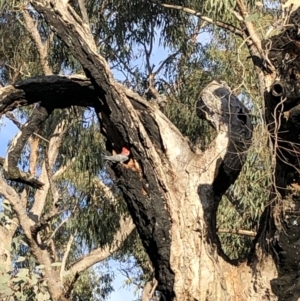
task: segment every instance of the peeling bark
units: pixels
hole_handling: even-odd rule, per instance
[[[205,113],[207,119],[213,122],[218,132],[217,137],[205,153],[200,152],[194,153],[190,148],[188,142],[161,112],[151,106],[137,95],[118,84],[115,87],[122,97],[127,98],[129,108],[117,106],[123,112],[121,116],[110,114],[108,119],[104,114],[95,100],[95,106],[103,125],[103,131],[110,140],[111,144],[115,143],[115,135],[110,136],[105,130],[105,122],[114,124],[122,121],[119,119],[131,120],[132,125],[124,123],[122,130],[126,128],[124,140],[129,139],[132,157],[127,165],[113,165],[112,167],[119,180],[119,184],[124,194],[130,212],[134,220],[145,247],[155,267],[155,275],[159,282],[158,288],[166,299],[173,299],[184,300],[192,296],[196,298],[220,292],[225,293],[224,286],[227,280],[208,276],[213,274],[216,267],[212,262],[221,268],[217,262],[216,251],[221,251],[211,246],[212,241],[218,243],[215,231],[215,210],[222,194],[236,178],[245,159],[243,154],[249,145],[251,136],[251,127],[247,110],[232,94],[229,88],[225,84],[213,82],[201,92],[199,103],[199,115]],[[131,139],[130,131],[135,131],[136,140]],[[220,283],[212,288],[211,282]],[[199,287],[206,287],[205,294]],[[114,127],[114,131],[119,135],[118,128]],[[50,83],[46,89],[52,88]],[[115,123],[113,118],[117,118]]]
[[[300,51],[299,44],[300,40],[299,31],[300,10],[297,5],[285,22],[290,25],[281,33],[264,42],[270,51],[268,56],[276,68],[276,72],[267,76],[273,79],[273,83],[265,93],[266,111],[266,120],[271,136],[274,159],[274,184],[271,197],[272,203],[266,210],[262,218],[260,232],[257,240],[262,249],[272,254],[278,270],[278,276],[271,281],[273,291],[279,300],[291,301],[298,300],[300,293],[300,287],[297,282],[300,275],[299,268],[300,263],[297,248],[300,237],[298,226],[299,212],[299,156],[300,152],[299,143],[299,100],[300,94],[299,83],[300,65],[299,57]]]
[[[251,127],[248,111],[231,92],[226,83],[214,81],[205,88],[200,95],[197,109],[199,117],[208,119],[217,130],[217,137],[205,152],[195,152],[189,147],[189,143],[162,113],[136,94],[114,81],[106,61],[97,53],[93,38],[88,28],[68,4],[56,1],[32,0],[32,4],[45,18],[49,24],[82,65],[89,80],[57,77],[43,77],[0,89],[0,115],[18,106],[37,102],[42,95],[45,106],[51,99],[53,107],[61,108],[73,105],[93,106],[101,124],[101,132],[108,139],[107,148],[111,151],[119,151],[123,145],[130,149],[131,155],[128,164],[113,164],[112,169],[118,179],[129,210],[147,252],[155,268],[155,277],[158,281],[158,287],[164,300],[276,300],[292,300],[289,296],[291,288],[299,276],[299,263],[291,249],[298,241],[297,222],[299,215],[298,199],[294,193],[291,198],[285,189],[288,184],[298,184],[298,139],[298,104],[298,53],[298,10],[293,13],[290,20],[296,28],[288,28],[281,36],[272,37],[271,41],[277,46],[269,54],[257,52],[260,59],[269,59],[276,68],[267,68],[260,73],[260,79],[266,102],[266,117],[273,140],[276,161],[275,172],[276,180],[272,197],[276,196],[278,202],[270,205],[263,215],[260,229],[249,261],[235,265],[222,253],[215,229],[215,214],[220,199],[227,189],[236,179],[245,160],[245,153],[251,142]],[[279,221],[284,214],[286,228]],[[295,57],[286,59],[286,54],[295,53]],[[254,30],[251,22],[247,28],[250,33]],[[295,239],[288,239],[285,233],[293,235]],[[19,219],[21,223],[24,213],[20,212]],[[266,249],[266,239],[270,242],[267,246],[272,250]],[[254,45],[261,50],[259,41]],[[37,258],[42,255],[36,251]]]

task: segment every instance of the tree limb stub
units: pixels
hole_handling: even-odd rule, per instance
[[[207,119],[214,127],[218,131],[218,135],[225,133],[229,136],[229,141],[224,159],[223,167],[223,171],[227,177],[227,181],[225,181],[214,183],[215,195],[222,196],[229,187],[236,179],[246,158],[246,150],[250,147],[252,135],[252,126],[248,110],[232,92],[225,82],[221,82],[213,81],[203,89],[200,95],[200,100],[198,101],[197,110],[198,116]]]

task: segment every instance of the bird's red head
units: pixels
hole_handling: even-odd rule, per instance
[[[121,154],[127,156],[129,156],[130,152],[126,147],[122,147],[122,149]]]

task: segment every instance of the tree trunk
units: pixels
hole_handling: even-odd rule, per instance
[[[295,301],[300,299],[300,285],[298,280],[300,275],[300,267],[299,252],[300,236],[298,220],[300,216],[299,205],[299,165],[299,131],[300,127],[299,118],[299,98],[300,94],[299,83],[299,73],[300,69],[299,58],[299,44],[300,14],[299,3],[293,7],[292,13],[285,24],[289,24],[282,33],[265,42],[265,48],[270,49],[269,58],[277,71],[266,75],[266,82],[273,83],[265,90],[265,104],[266,108],[265,115],[272,143],[271,148],[274,160],[274,179],[272,192],[270,196],[271,205],[266,209],[261,222],[261,230],[257,239],[259,245],[264,251],[273,255],[274,262],[277,266],[278,276],[271,281],[272,289],[279,300],[288,300]]]
[[[123,108],[122,115],[115,114],[115,118],[131,119],[134,127],[128,123],[124,123],[124,138],[135,134],[136,139],[122,142],[132,151],[132,156],[128,164],[116,164],[112,166],[121,188],[144,245],[154,265],[159,289],[166,300],[210,299],[215,300],[261,300],[261,296],[271,294],[270,282],[276,275],[276,269],[271,256],[261,255],[253,261],[253,269],[245,263],[238,265],[229,261],[220,249],[215,227],[215,213],[222,194],[238,175],[245,158],[245,153],[251,142],[251,127],[247,110],[233,95],[225,84],[214,81],[202,91],[198,104],[198,116],[207,118],[219,133],[206,152],[201,152],[195,147],[191,149],[188,142],[159,110],[151,106],[137,95],[118,84],[113,83],[124,99],[134,106],[129,109]],[[60,107],[67,106],[77,90],[91,97],[74,100],[79,105],[91,104],[98,109],[98,95],[91,84],[87,86],[87,80],[72,78],[68,79],[55,76],[33,79],[18,84],[17,89],[10,87],[3,88],[9,93],[3,93],[1,111],[4,112],[19,104],[23,95],[29,95],[34,99],[47,93],[48,98],[44,100]],[[101,110],[99,115],[103,124],[103,132],[107,133],[104,127],[108,123],[112,132],[119,119],[113,123]],[[120,136],[112,135],[107,137],[117,145]],[[254,272],[265,278],[263,283],[259,277],[252,279]],[[70,86],[61,94],[59,87]],[[66,102],[61,102],[58,95]]]
[[[0,249],[0,301],[8,299],[7,298],[6,292],[10,289],[6,287],[8,282],[10,277],[8,273],[12,269],[11,254],[11,248],[12,240],[18,225],[18,222],[16,218],[15,218],[8,221],[7,220],[5,225],[0,225],[0,242],[1,240]]]
[[[94,107],[102,126],[101,131],[107,139],[107,149],[119,152],[124,145],[131,151],[130,161],[125,164],[113,164],[112,169],[118,179],[130,212],[146,250],[154,266],[159,289],[164,300],[250,300],[297,300],[299,294],[290,298],[291,291],[297,292],[299,265],[296,246],[299,240],[298,221],[299,212],[296,194],[289,194],[284,188],[293,181],[298,184],[296,175],[298,144],[297,124],[298,112],[297,102],[298,92],[297,79],[295,74],[297,58],[288,64],[289,78],[280,64],[274,71],[264,70],[266,108],[266,121],[276,126],[269,126],[273,140],[275,171],[274,194],[270,197],[275,200],[266,210],[262,218],[260,229],[248,261],[232,262],[223,254],[216,232],[216,212],[220,199],[229,186],[235,181],[245,160],[245,153],[250,145],[252,128],[247,110],[231,92],[225,83],[214,81],[205,88],[200,95],[197,109],[199,117],[208,119],[217,131],[217,136],[206,151],[202,152],[195,146],[191,147],[189,143],[162,113],[134,93],[114,81],[106,61],[96,53],[93,38],[87,26],[76,19],[76,13],[62,2],[48,2],[32,0],[34,7],[44,15],[47,21],[82,65],[94,88],[80,86],[79,90],[88,89],[90,98],[81,102]],[[16,90],[9,86],[1,96],[0,113],[10,110],[26,98],[29,103],[38,98],[36,94],[42,92],[36,88],[47,89],[57,81],[78,85],[75,81],[49,76],[49,87],[40,87],[37,80],[32,91],[32,82],[19,83]],[[64,91],[64,101],[59,107],[72,103],[72,91]],[[52,88],[42,102],[44,105],[53,100],[56,90]],[[283,113],[289,111],[289,118],[284,122]],[[284,211],[286,228],[280,222]],[[280,81],[273,85],[267,84],[279,77]],[[298,38],[297,31],[294,37],[296,51]],[[283,161],[280,147],[285,148]],[[288,53],[292,50],[282,43]],[[81,100],[75,99],[74,103],[78,104]],[[284,129],[289,131],[278,135]]]

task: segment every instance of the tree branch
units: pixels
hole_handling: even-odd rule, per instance
[[[13,218],[8,221],[7,220],[4,226],[0,225],[0,239],[1,241],[0,248],[1,270],[1,277],[3,274],[3,272],[8,272],[11,268],[11,253],[8,247],[9,246],[11,245],[12,239],[19,224],[17,218]]]
[[[46,244],[49,244],[59,229],[70,219],[71,215],[70,215],[60,222],[60,223],[54,230],[51,234],[51,236],[47,239]],[[76,207],[72,210],[71,214],[75,211]]]
[[[245,33],[240,29],[234,26],[221,21],[215,21],[212,19],[208,17],[202,15],[201,13],[189,8],[179,5],[169,4],[161,2],[163,1],[157,0],[148,0],[148,1],[162,6],[162,7],[180,10],[189,14],[196,16],[202,20],[207,22],[208,23],[216,25],[219,27],[229,31],[243,38],[245,37]]]
[[[166,64],[172,60],[174,58],[180,53],[180,50],[177,51],[170,55],[164,60],[163,60],[159,66],[156,70],[156,71],[153,72],[154,77],[155,76],[161,71],[165,64]]]
[[[48,194],[49,188],[51,188],[52,190],[54,201],[53,206],[53,210],[54,210],[53,214],[56,214],[57,209],[54,204],[57,202],[59,197],[58,193],[55,189],[55,185],[52,181],[54,180],[48,178],[48,173],[49,171],[49,177],[52,177],[51,169],[55,163],[57,157],[59,152],[59,148],[64,135],[67,129],[66,123],[67,124],[66,120],[63,120],[57,124],[48,145],[48,150],[45,155],[47,157],[44,162],[42,166],[41,174],[39,180],[44,184],[43,189],[37,190],[35,194],[35,199],[30,211],[31,216],[36,222],[39,220],[45,205],[46,198]],[[47,163],[48,165],[48,172],[47,171]],[[52,188],[51,187],[52,183]]]
[[[101,261],[107,258],[113,254],[120,246],[126,239],[134,229],[135,227],[131,218],[132,217],[121,217],[120,222],[120,228],[114,236],[113,244],[111,246],[107,245],[103,247],[95,249],[88,254],[84,256],[71,265],[70,269],[67,272],[67,274],[75,275],[84,271],[96,263]]]
[[[150,301],[154,294],[155,290],[157,286],[157,281],[154,277],[152,280],[146,282],[146,284],[145,284],[142,292],[142,296],[141,301]]]
[[[32,134],[37,137],[29,137],[28,141],[30,146],[30,150],[29,167],[29,172],[32,177],[36,177],[36,169],[38,156],[39,138],[48,143],[50,141],[46,139],[40,135],[35,132]],[[17,120],[13,114],[14,113],[8,112],[4,115],[10,120],[21,130],[23,129],[23,124]]]
[[[67,161],[65,165],[61,166],[53,175],[53,180],[57,179],[59,177],[74,163],[76,159],[74,156],[73,158]]]
[[[74,236],[75,235],[71,234],[66,247],[61,264],[60,273],[60,277],[61,281],[63,281],[67,259],[69,255],[74,238]],[[76,233],[75,234],[76,236]]]
[[[13,114],[14,113],[8,112],[4,115],[8,118],[8,119],[12,121],[20,130],[22,130],[24,126],[21,122],[19,122]],[[37,133],[33,132],[35,133],[32,134],[39,138],[48,143],[49,143],[49,140],[48,140]]]
[[[35,25],[33,20],[29,13],[28,13],[27,9],[23,9],[21,12],[23,16],[25,23],[24,27],[26,28],[32,39],[36,47],[40,57],[40,63],[42,68],[45,75],[51,75],[52,71],[49,65],[47,55],[49,54],[47,53],[48,49],[47,46],[43,45],[41,38],[36,25]]]
[[[252,42],[255,46],[259,54],[261,59],[263,59],[265,63],[267,63],[266,69],[267,67],[270,73],[271,72],[275,71],[275,68],[262,48],[261,41],[261,40],[255,28],[253,23],[251,21],[247,21],[247,18],[249,15],[247,8],[243,0],[237,0],[237,7],[238,7],[240,11],[240,15],[242,16],[243,20],[248,32],[247,35],[248,37]],[[247,41],[248,47],[252,47],[251,46]]]
[[[16,135],[8,149],[8,153],[3,166],[4,174],[7,179],[16,181],[30,185],[37,188],[41,188],[43,185],[43,183],[31,177],[30,173],[21,172],[17,166],[19,158],[21,157],[21,154],[26,143],[29,138],[33,133],[38,128],[43,124],[50,114],[52,112],[53,108],[40,105],[34,109],[30,117],[28,122],[24,125],[21,131]]]
[[[27,216],[26,208],[23,205],[23,203],[21,199],[15,190],[3,180],[3,179],[0,175],[0,193],[4,198],[8,200],[17,216],[20,223],[26,236],[31,239],[31,235],[29,219]]]
[[[52,168],[55,162],[52,157],[52,165],[50,165],[49,158],[53,156],[53,154],[49,154],[49,149],[47,149],[47,150],[45,153],[45,168],[48,180],[50,186],[50,190],[52,195],[53,201],[52,206],[52,210],[57,210],[57,209],[56,205],[59,199],[59,195],[60,196],[55,184],[53,178]],[[55,152],[59,153],[58,152],[58,148],[60,147],[60,143],[62,136],[65,132],[63,129],[60,134],[59,132],[60,139],[56,142],[56,145]],[[64,124],[60,124],[60,127],[64,128]],[[52,146],[51,144],[52,140],[49,144],[50,148]],[[57,155],[54,155],[54,156],[56,160]]]
[[[10,85],[2,88],[0,88],[0,116],[21,106],[27,106],[39,102],[42,98],[44,104],[53,106],[55,108],[66,108],[75,105],[86,107],[89,106],[93,106],[97,100],[97,96],[90,81],[86,77],[77,75],[67,77],[61,76],[54,75],[50,76],[40,76],[31,78],[20,82],[14,85]]]

